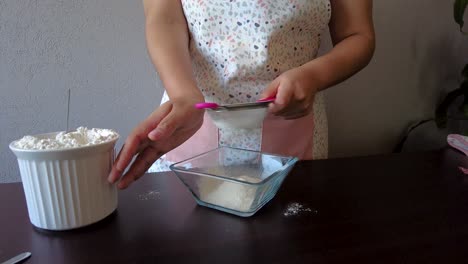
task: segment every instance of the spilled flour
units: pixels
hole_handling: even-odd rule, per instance
[[[296,216],[304,212],[317,214],[318,212],[317,210],[313,210],[310,208],[306,207],[300,203],[294,202],[295,203],[290,203],[283,214],[287,217],[290,216]]]
[[[156,200],[160,193],[161,192],[159,192],[155,190],[151,190],[153,191],[148,191],[142,194],[139,194],[137,198],[137,199],[141,201],[152,200]]]

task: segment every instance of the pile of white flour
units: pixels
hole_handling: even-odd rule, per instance
[[[14,143],[14,147],[21,149],[34,150],[47,150],[64,149],[80,147],[94,145],[110,141],[117,138],[118,134],[114,131],[109,129],[105,129],[93,128],[89,129],[85,127],[78,127],[76,131],[72,131],[67,133],[63,132],[58,133],[54,138],[41,138],[33,136],[26,136],[19,140]]]
[[[238,211],[245,212],[251,211],[251,207],[256,195],[257,187],[234,182],[222,182],[209,178],[200,180],[198,187],[199,187],[200,199],[205,202]],[[261,179],[245,176],[241,176],[236,179],[253,183],[257,183],[261,181]]]

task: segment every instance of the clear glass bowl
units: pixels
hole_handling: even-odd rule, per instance
[[[274,197],[281,185],[283,181],[298,160],[296,157],[287,157],[263,153],[261,152],[225,147],[221,147],[199,155],[184,161],[173,164],[170,168],[191,192],[199,205],[208,207],[236,215],[245,217],[252,216]]]

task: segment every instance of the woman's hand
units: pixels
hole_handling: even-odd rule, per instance
[[[204,100],[202,95],[196,84],[193,73],[189,50],[189,35],[187,23],[184,15],[181,1],[167,0],[143,0],[146,20],[145,29],[148,51],[162,81],[165,89],[171,100],[158,108],[145,120],[136,127],[128,137],[114,164],[108,179],[112,184],[120,180],[117,187],[124,190],[134,181],[141,177],[154,162],[166,153],[180,145],[192,136],[201,126],[203,122],[203,111],[195,109],[194,105]]]
[[[262,94],[262,98],[276,96],[274,103],[271,103],[269,107],[272,113],[278,116],[282,116],[286,119],[295,119],[303,117],[309,114],[312,110],[315,95],[319,89],[317,81],[301,67],[298,67],[285,72],[275,79]]]
[[[372,0],[343,1],[339,0],[331,0],[332,16],[329,25],[329,30],[334,47],[327,53],[319,57],[312,60],[301,66],[285,72],[272,82],[262,95],[265,98],[276,95],[276,100],[271,105],[271,112],[277,115],[283,116],[287,119],[292,119],[299,118],[306,115],[312,111],[313,107],[314,96],[317,92],[328,88],[345,80],[355,74],[367,65],[372,57],[375,47],[375,36],[372,15]]]
[[[194,108],[195,103],[202,101],[202,98],[188,98],[188,99],[168,101],[155,110],[150,116],[136,127],[128,137],[115,162],[108,179],[112,184],[121,179],[118,185],[118,189],[125,189],[134,181],[140,178],[156,160],[166,153],[180,145],[192,136],[201,126],[203,122],[203,111]],[[122,176],[123,173],[128,166],[128,171]],[[136,156],[135,160],[131,163],[132,159]]]

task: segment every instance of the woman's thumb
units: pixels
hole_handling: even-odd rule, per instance
[[[278,89],[279,84],[279,80],[277,79],[274,80],[274,81],[269,84],[267,88],[263,91],[259,100],[264,100],[268,99],[273,98],[275,97]]]

